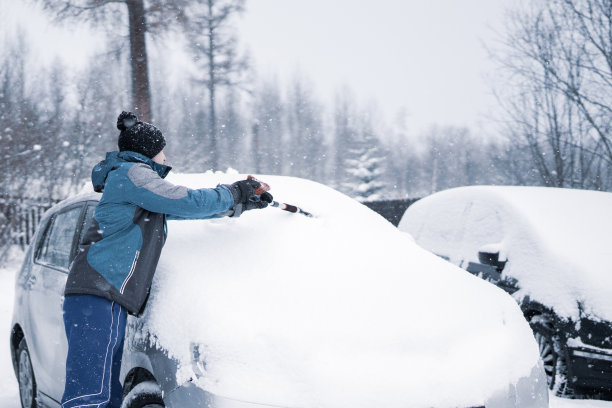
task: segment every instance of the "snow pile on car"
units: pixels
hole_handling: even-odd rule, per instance
[[[178,383],[194,378],[192,346],[197,345],[205,363],[205,374],[195,380],[212,394],[263,404],[296,407],[342,407],[469,406],[482,405],[493,390],[502,390],[531,372],[538,361],[538,350],[529,328],[513,300],[502,291],[423,250],[404,234],[371,210],[332,189],[310,181],[288,177],[257,176],[271,185],[275,199],[297,205],[316,215],[313,219],[272,208],[244,213],[240,218],[168,222],[169,236],[160,261],[146,313],[143,317],[144,327],[155,342],[180,362]],[[207,174],[203,175],[175,175],[168,180],[195,188],[227,183],[243,177],[235,174]]]
[[[612,193],[554,188],[506,186],[472,186],[446,190],[425,198],[412,205],[401,221],[399,228],[420,235],[414,228],[426,230],[417,240],[422,246],[435,252],[436,248],[445,248],[452,253],[473,253],[475,258],[481,244],[495,244],[500,251],[500,257],[509,259],[504,272],[520,281],[521,290],[514,295],[520,298],[527,296],[553,308],[560,317],[579,319],[580,307],[586,313],[612,322],[612,297],[609,292],[612,285],[612,275],[608,261],[612,256]],[[470,221],[469,228],[488,232],[497,231],[501,237],[499,242],[473,242],[465,236],[468,232],[460,232],[461,238],[448,236],[453,231],[463,231],[467,215],[464,211],[469,212],[470,220],[478,220],[477,225]],[[427,216],[436,218],[435,224],[424,221]],[[451,255],[451,261],[458,264],[462,259]]]

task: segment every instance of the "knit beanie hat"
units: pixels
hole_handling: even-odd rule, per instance
[[[133,151],[144,155],[149,158],[155,157],[158,153],[162,151],[166,144],[165,139],[159,129],[148,123],[139,121],[135,113],[122,111],[117,120],[117,127],[121,132],[118,139],[118,146],[120,151]]]

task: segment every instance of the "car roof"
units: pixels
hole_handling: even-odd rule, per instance
[[[49,217],[49,215],[53,214],[76,203],[91,201],[97,201],[101,198],[101,194],[93,192],[89,193],[83,193],[72,196],[57,203],[50,207],[43,215],[43,219]]]
[[[510,222],[515,222],[519,219],[525,220],[541,237],[550,242],[551,246],[562,250],[579,248],[600,253],[612,253],[612,249],[609,244],[612,240],[612,216],[609,215],[612,210],[612,193],[595,191],[559,188],[520,186],[469,186],[452,189],[437,193],[419,202],[419,206],[429,201],[440,200],[457,200],[485,202],[504,210],[513,218]]]

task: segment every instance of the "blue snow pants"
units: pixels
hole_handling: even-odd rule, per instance
[[[66,365],[66,384],[61,403],[61,408],[75,408],[79,407],[96,408],[120,408],[123,396],[123,392],[119,378],[127,315],[127,310],[118,304],[100,297],[91,295],[79,295],[75,296],[67,296],[64,301],[64,321],[68,343],[68,351]]]

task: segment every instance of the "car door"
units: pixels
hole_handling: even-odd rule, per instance
[[[52,217],[36,251],[34,261],[37,273],[32,275],[33,279],[30,291],[30,307],[31,337],[29,341],[32,345],[33,360],[35,365],[34,369],[40,391],[58,402],[61,398],[64,388],[65,368],[65,361],[67,353],[67,344],[63,320],[63,292],[65,287],[69,266],[75,255],[86,215],[86,203],[82,202],[60,210]]]

